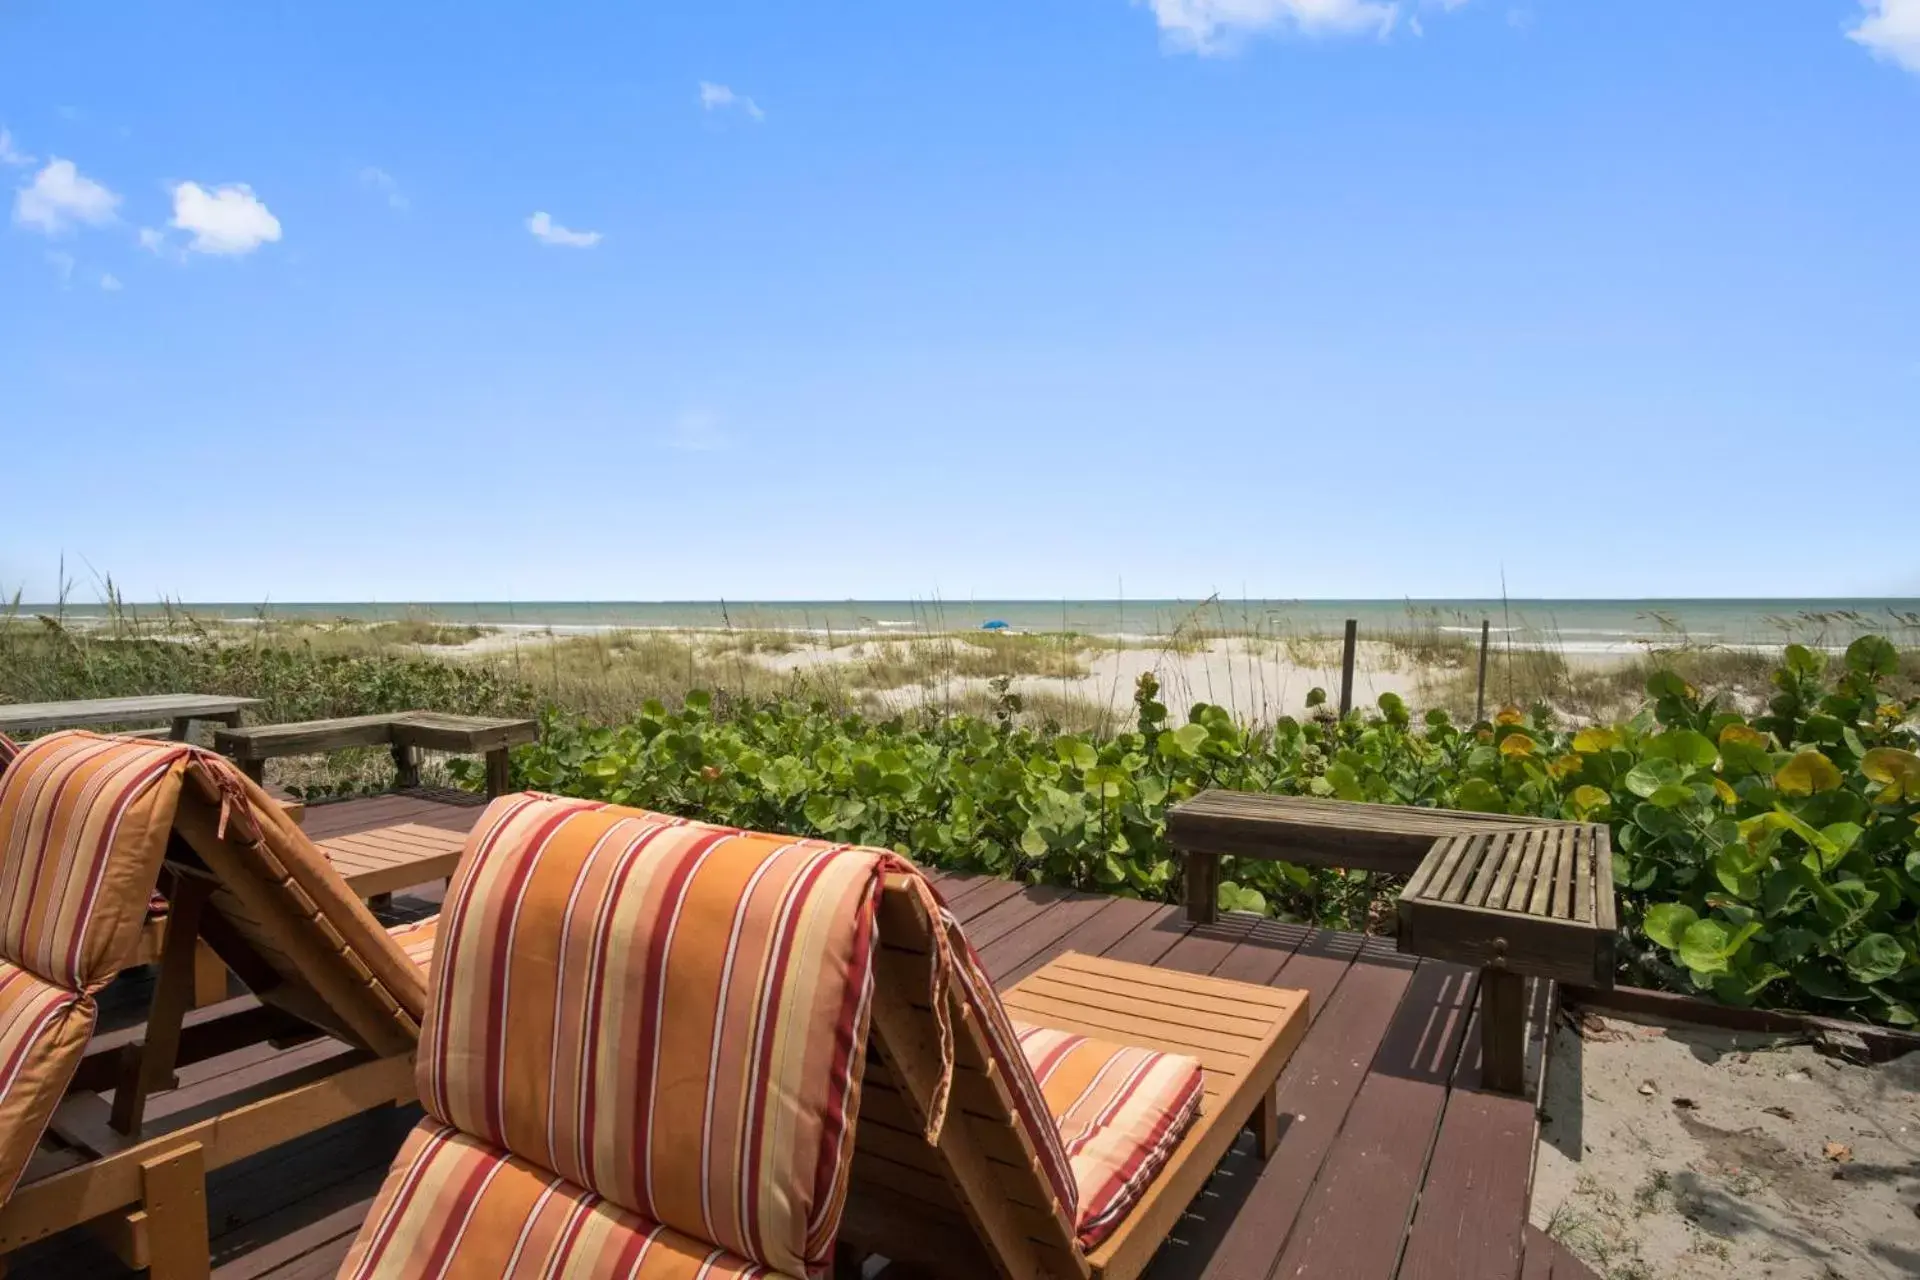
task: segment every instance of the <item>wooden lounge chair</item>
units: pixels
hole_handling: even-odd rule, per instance
[[[0,779],[0,977],[0,1047],[11,1070],[0,1078],[0,1194],[0,1253],[84,1222],[93,1224],[129,1266],[150,1267],[155,1280],[205,1276],[209,1268],[203,1173],[375,1106],[412,1098],[411,1061],[425,1000],[425,969],[409,953],[431,944],[431,921],[397,939],[378,924],[284,811],[221,757],[182,745],[67,732],[24,747]],[[138,954],[147,908],[163,866],[171,911],[147,1023],[136,1031],[93,1038],[94,994]],[[257,1044],[303,1043],[287,1070],[239,1093],[153,1107],[175,1085],[174,1069]],[[191,1014],[196,948],[204,942],[253,994]],[[22,1020],[17,1009],[53,1009],[52,1021]]]
[[[1251,1125],[1259,1158],[1271,1155],[1279,1137],[1274,1083],[1307,1028],[1307,994],[1067,953],[997,997],[950,913],[929,914],[923,895],[890,878],[883,901],[873,1020],[874,1056],[868,1058],[849,1205],[841,1237],[852,1257],[871,1252],[944,1276],[1134,1277],[1141,1273],[1242,1130]],[[1045,1090],[1049,1114],[1036,1119],[1018,1104],[1022,1082],[1036,1068],[1035,1030],[1088,1037],[1096,1061],[1118,1044],[1190,1056],[1201,1064],[1204,1096],[1198,1115],[1131,1198],[1117,1206],[1089,1204],[1109,1168],[1085,1172],[1076,1151],[1076,1214],[1044,1174],[1045,1124],[1083,1135],[1085,1104],[1067,1116],[1051,1083]],[[937,1144],[913,1141],[936,1103],[938,1024],[926,1001],[915,998],[943,944],[953,955],[959,995],[952,1010],[952,1091],[944,1129]],[[1003,1048],[1009,1027],[1024,1053]]]
[[[1305,993],[1251,988],[1069,956],[1035,974],[1000,1003],[955,922],[916,867],[890,852],[715,827],[631,809],[527,795],[498,799],[476,827],[442,913],[416,1083],[427,1117],[408,1139],[339,1274],[345,1280],[397,1280],[426,1275],[821,1276],[877,1253],[941,1274],[1080,1277],[1137,1275],[1236,1133],[1249,1123],[1272,1149],[1274,1080],[1305,1027]]]

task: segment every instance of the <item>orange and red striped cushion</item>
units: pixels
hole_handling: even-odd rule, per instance
[[[1058,1129],[1078,1190],[1077,1232],[1083,1246],[1091,1249],[1117,1226],[1163,1165],[1199,1111],[1203,1079],[1201,1064],[1190,1057],[1112,1044],[1083,1035],[1015,1022],[1019,1043]]]
[[[772,1274],[765,1268],[633,1214],[538,1167],[429,1119],[411,1132],[338,1276],[342,1280],[563,1280],[618,1277],[622,1280],[750,1280]]]
[[[388,927],[388,934],[416,967],[424,974],[430,971],[434,947],[438,929],[439,915],[434,915],[416,921]]]
[[[844,1202],[868,1023],[876,914],[884,874],[914,869],[891,853],[690,823],[645,811],[521,794],[494,802],[471,835],[437,927],[430,1006],[418,1057],[419,1096],[431,1115],[644,1217],[789,1275],[818,1273],[828,1265]]]
[[[193,749],[183,744],[119,738],[73,731],[51,734],[19,748],[0,780],[0,956],[53,984],[74,991],[94,989],[114,977],[136,948],[179,799],[182,775]]]
[[[91,997],[50,984],[17,966],[0,960],[0,1204],[10,1196],[75,1071],[95,1024],[96,1010]]]

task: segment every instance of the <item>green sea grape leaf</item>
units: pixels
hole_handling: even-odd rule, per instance
[[[1649,798],[1663,786],[1679,783],[1683,777],[1683,772],[1678,764],[1670,759],[1661,758],[1642,762],[1629,771],[1624,781],[1628,790],[1643,798]]]
[[[1699,919],[1697,913],[1690,907],[1681,903],[1660,903],[1649,908],[1643,922],[1643,927],[1648,937],[1658,944],[1670,950],[1676,950],[1680,947],[1682,935]]]
[[[1689,768],[1701,768],[1713,765],[1719,753],[1713,742],[1704,735],[1691,729],[1673,729],[1655,736],[1646,743],[1645,751],[1646,757],[1669,759]]]
[[[1899,669],[1899,652],[1892,643],[1879,635],[1864,635],[1853,641],[1846,650],[1845,661],[1849,670],[1871,677],[1889,676]]]
[[[1898,974],[1906,965],[1906,952],[1898,941],[1888,934],[1875,932],[1867,934],[1847,952],[1845,959],[1849,974],[1857,981],[1868,984],[1884,980]]]

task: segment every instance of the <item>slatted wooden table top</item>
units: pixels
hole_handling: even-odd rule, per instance
[[[423,824],[407,822],[391,826],[323,839],[317,842],[344,879],[362,898],[391,893],[449,877],[458,863],[465,839],[461,833]]]
[[[1613,936],[1616,928],[1612,863],[1607,827],[1596,824],[1562,824],[1505,831],[1460,833],[1439,838],[1415,871],[1400,898],[1401,946],[1413,953],[1478,964],[1502,957],[1522,972],[1586,984],[1607,985],[1611,981]]]
[[[0,705],[0,731],[15,732],[178,719],[227,717],[256,704],[258,699],[220,695],[183,694],[155,695]]]

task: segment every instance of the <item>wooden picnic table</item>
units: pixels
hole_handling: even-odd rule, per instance
[[[257,699],[215,694],[162,694],[49,702],[0,705],[0,733],[32,732],[40,730],[137,724],[145,728],[157,721],[167,722],[172,740],[186,741],[193,720],[204,720],[238,728],[246,709],[257,704]]]

